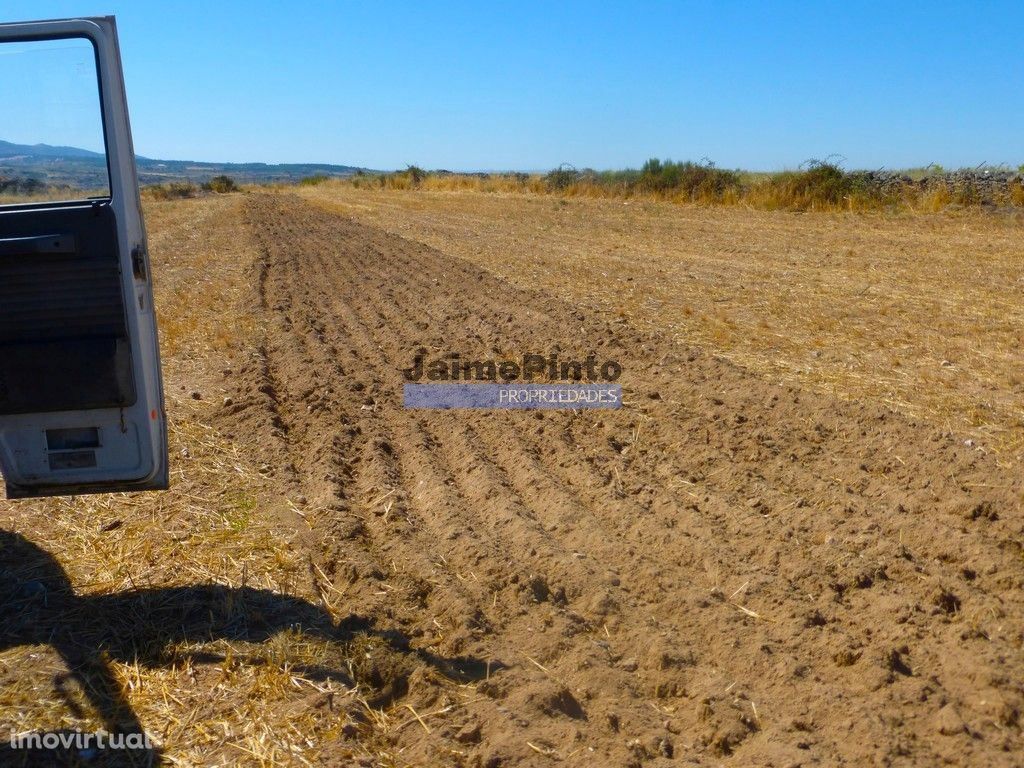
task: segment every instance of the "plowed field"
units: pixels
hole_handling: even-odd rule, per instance
[[[163,736],[162,753],[185,761],[291,763],[514,766],[539,765],[1013,765],[1022,758],[1024,573],[1020,473],[943,427],[866,400],[842,399],[777,381],[622,317],[510,282],[462,258],[288,195],[255,193],[216,203],[245,245],[235,303],[247,325],[228,363],[184,345],[169,366],[172,416],[202,421],[233,451],[229,464],[254,467],[243,527],[266,526],[281,538],[291,582],[266,580],[267,592],[244,586],[274,571],[274,543],[240,576],[207,578],[241,585],[228,608],[167,561],[156,583],[188,585],[210,618],[181,610],[186,642],[263,642],[260,624],[288,630],[262,664],[275,669],[289,660],[289,643],[321,642],[336,648],[292,675],[323,682],[317,692],[260,694],[258,686],[201,670],[231,666],[222,646],[190,682],[167,660],[159,687],[200,700],[215,689],[222,709],[198,717],[203,723],[282,720],[317,712],[289,750],[274,736],[196,736],[180,724],[199,703],[152,703],[156,659],[121,677],[142,726]],[[402,372],[420,351],[502,361],[536,353],[619,362],[625,405],[616,411],[427,411],[402,408]],[[88,568],[76,580],[74,558],[40,515],[52,501],[37,506],[6,504],[5,525],[53,553],[73,576],[65,593],[90,593]],[[152,511],[148,529],[128,511],[123,535],[159,540],[181,522]],[[5,680],[35,674],[29,657],[10,655],[28,641],[13,629],[6,633]],[[192,493],[199,509],[213,492],[188,468],[173,493]],[[139,660],[96,627],[88,637],[130,666]],[[177,436],[175,459],[187,467],[201,454],[201,440]],[[32,575],[8,555],[2,572],[19,584]],[[154,249],[170,260],[189,231],[177,233]],[[29,707],[24,698],[0,705],[0,716]],[[207,288],[179,288],[198,307]],[[197,558],[217,543],[206,539],[190,551]],[[231,541],[231,556],[244,561],[244,543]],[[110,579],[98,592],[130,587]],[[266,595],[297,594],[287,605]],[[23,617],[23,602],[4,608]]]

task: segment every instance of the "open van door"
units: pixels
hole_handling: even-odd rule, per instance
[[[115,22],[109,17],[0,24],[0,215],[0,465],[9,498],[167,488],[168,482],[166,423],[149,265]]]

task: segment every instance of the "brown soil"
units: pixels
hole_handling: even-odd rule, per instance
[[[219,428],[272,469],[279,493],[298,500],[294,518],[326,602],[371,622],[384,639],[348,663],[366,699],[406,723],[383,732],[369,720],[339,737],[337,761],[357,742],[399,764],[582,765],[1015,764],[1022,753],[1024,570],[1020,508],[1024,481],[959,438],[874,405],[846,402],[768,382],[733,364],[540,292],[520,289],[460,259],[285,196],[250,195],[245,215],[259,247],[252,300],[265,336],[252,358],[226,376],[231,399],[217,418]],[[589,351],[622,364],[626,407],[616,412],[426,412],[401,408],[401,373],[420,347],[492,358],[534,352],[584,357]]]
[[[998,453],[1000,463],[1024,465],[1024,378],[1019,360],[1024,343],[1024,282],[1020,245],[1024,240],[1024,211],[1012,215],[956,214],[808,214],[751,211],[743,207],[685,206],[644,201],[571,199],[526,195],[356,189],[339,182],[299,188],[300,195],[333,211],[469,261],[522,288],[541,289],[568,302],[625,318],[635,327],[711,351],[770,381],[790,384],[850,400],[875,402],[973,439],[981,448]]]

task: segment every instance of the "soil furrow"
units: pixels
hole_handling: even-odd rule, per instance
[[[1008,619],[1023,615],[1024,566],[1020,548],[1022,481],[953,436],[881,409],[770,384],[723,360],[534,291],[518,289],[460,259],[283,196],[253,194],[247,218],[264,256],[260,271],[265,359],[234,375],[239,395],[222,420],[235,433],[248,424],[268,465],[293,465],[298,485],[310,500],[311,554],[352,602],[346,609],[401,628],[421,655],[486,662],[486,674],[471,685],[428,672],[414,673],[401,701],[419,712],[458,699],[458,715],[446,726],[381,735],[395,752],[415,763],[534,765],[542,753],[579,765],[734,761],[738,764],[932,763],[951,758],[1009,764],[1020,747],[1024,689],[1008,668],[1023,670],[1024,630]],[[580,359],[590,352],[622,364],[626,408],[612,412],[420,412],[402,408],[402,372],[422,347],[429,353],[514,359],[533,352]]]

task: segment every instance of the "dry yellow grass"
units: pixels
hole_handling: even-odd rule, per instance
[[[755,211],[740,207],[695,207],[645,201],[566,199],[535,195],[355,189],[341,182],[301,188],[301,194],[329,208],[478,263],[515,284],[543,288],[560,297],[593,306],[733,360],[772,379],[794,382],[843,397],[873,399],[979,441],[1006,461],[1019,461],[1024,447],[1024,375],[1019,364],[1024,343],[1024,271],[1020,250],[1024,217],[973,212],[934,214],[807,214]]]

